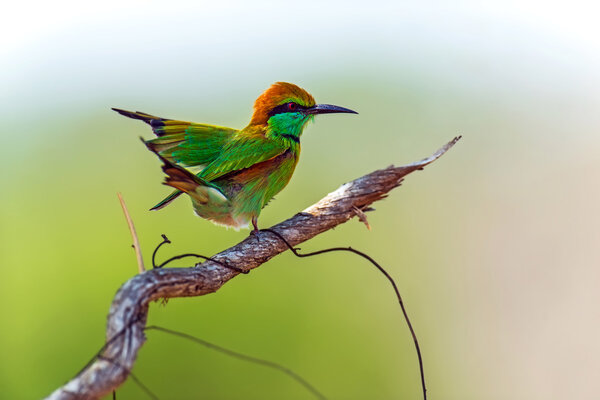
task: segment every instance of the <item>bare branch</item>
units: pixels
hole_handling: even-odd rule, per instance
[[[139,349],[145,341],[144,331],[149,303],[162,298],[197,296],[213,293],[240,272],[211,261],[207,261],[190,268],[174,268],[150,270],[135,276],[123,284],[116,294],[109,312],[107,326],[107,344],[101,356],[69,382],[52,393],[47,399],[96,399],[108,394],[124,382],[133,366]],[[385,198],[389,191],[399,186],[405,176],[433,162],[453,146],[461,137],[456,137],[430,157],[415,163],[399,167],[392,166],[371,173],[345,184],[302,212],[270,228],[285,237],[290,244],[294,246],[349,220],[357,215],[355,209],[366,210],[373,202]],[[265,232],[257,235],[252,235],[236,245],[212,257],[216,261],[247,271],[255,268],[289,248],[277,238]]]
[[[140,245],[136,231],[132,220],[128,211],[127,207],[121,194],[122,193],[117,193],[117,194],[127,222],[133,242],[133,247],[135,251],[137,260],[138,268],[139,273],[143,273],[145,271],[143,259]]]

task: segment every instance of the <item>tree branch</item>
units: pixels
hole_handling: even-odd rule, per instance
[[[115,296],[109,312],[107,324],[107,343],[101,355],[69,382],[52,393],[47,399],[96,399],[111,392],[125,381],[134,364],[139,349],[145,341],[144,333],[149,303],[162,298],[197,296],[213,293],[239,273],[214,262],[207,261],[193,267],[183,268],[153,269],[137,275],[125,282]],[[365,211],[373,202],[385,198],[388,192],[399,186],[405,176],[433,162],[453,146],[461,137],[456,137],[430,157],[415,163],[399,167],[392,166],[371,173],[345,184],[305,210],[270,228],[281,234],[294,246],[349,220],[354,217],[365,218],[355,210]],[[219,262],[248,271],[259,266],[289,248],[277,238],[267,233],[259,233],[259,238],[252,235],[236,245],[212,257]]]

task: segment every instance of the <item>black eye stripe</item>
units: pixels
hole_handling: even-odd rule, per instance
[[[289,107],[289,102],[277,106],[272,109],[269,113],[269,117],[273,116],[274,115],[283,113],[294,112],[302,111],[307,109],[307,107],[305,107],[296,103],[292,103],[295,105],[296,109],[292,112]]]

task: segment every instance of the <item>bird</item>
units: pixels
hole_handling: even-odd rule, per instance
[[[239,130],[218,126],[157,117],[143,112],[111,108],[123,116],[142,121],[149,125],[157,137],[150,140],[141,139],[148,149],[159,157],[166,177],[163,184],[176,189],[150,210],[162,209],[184,193],[190,196],[195,214],[216,224],[238,229],[253,226],[253,233],[258,233],[258,217],[268,202],[288,184],[298,162],[301,148],[300,139],[306,124],[320,114],[343,113],[359,114],[351,109],[328,104],[317,104],[312,95],[295,84],[284,82],[275,82],[255,100],[251,121],[245,128]]]

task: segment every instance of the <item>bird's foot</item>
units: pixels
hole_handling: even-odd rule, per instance
[[[253,230],[251,231],[249,236],[254,237],[256,237],[257,241],[261,242],[260,241],[259,234],[260,236],[260,231],[257,225],[257,219],[258,218],[254,217],[252,219]]]

